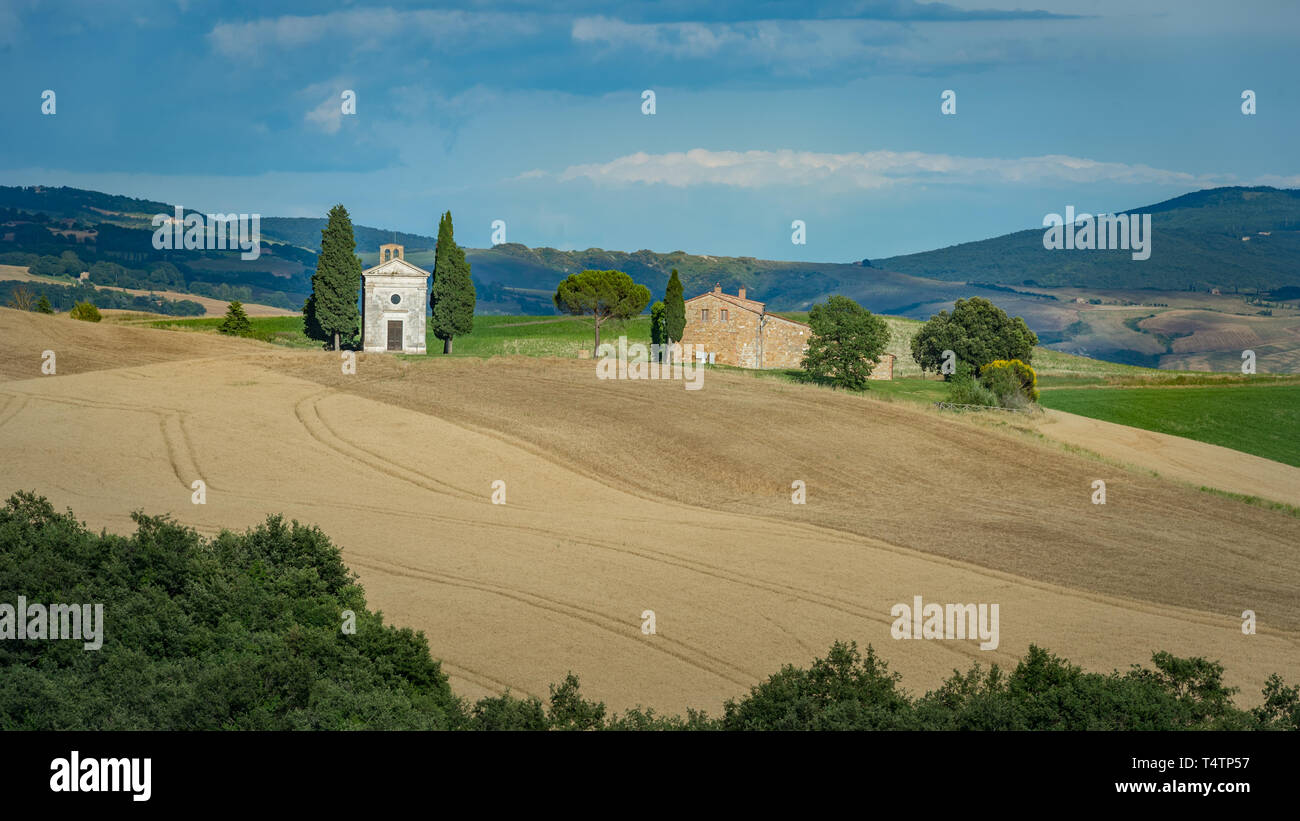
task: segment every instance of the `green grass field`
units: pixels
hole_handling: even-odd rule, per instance
[[[592,321],[574,317],[555,316],[475,316],[473,334],[454,339],[454,355],[483,357],[501,355],[576,358],[580,349],[592,350],[594,346],[594,327]],[[640,316],[625,322],[610,320],[601,325],[601,341],[616,343],[620,335],[627,336],[630,342],[650,343],[649,316]],[[426,339],[429,353],[441,355],[443,344],[430,333]]]
[[[292,347],[318,347],[318,343],[307,338],[303,332],[303,319],[299,316],[280,316],[278,317],[251,317],[250,322],[253,329],[251,337],[265,342]],[[156,320],[150,323],[152,327],[184,331],[217,333],[224,317],[206,317],[204,318]]]
[[[594,343],[594,330],[592,321],[574,317],[554,316],[475,316],[473,334],[454,339],[454,355],[477,357],[512,355],[576,358],[580,349],[592,350]],[[251,317],[252,338],[279,345],[313,348],[320,345],[304,336],[301,316]],[[602,341],[616,342],[621,334],[631,341],[649,342],[649,316],[641,316],[625,322],[612,320],[602,324]],[[151,322],[152,327],[216,333],[222,317],[192,319],[161,319]],[[429,332],[425,343],[430,354],[441,355],[443,344]]]
[[[1254,384],[1238,382],[1223,385],[1208,384],[1185,387],[1139,387],[1067,388],[1041,391],[1040,402],[1043,406],[1102,420],[1219,445],[1295,466],[1300,466],[1300,384],[1277,381],[1267,381]]]

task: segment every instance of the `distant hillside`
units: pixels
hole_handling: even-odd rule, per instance
[[[261,220],[261,228],[263,236],[319,253],[321,234],[327,223],[326,218],[289,218],[264,216]],[[395,242],[402,245],[407,249],[433,249],[437,243],[435,237],[412,234],[353,224],[358,253],[377,252],[380,245]]]
[[[38,186],[22,187],[0,186],[0,208],[9,208],[35,213],[43,213],[55,219],[70,219],[89,224],[108,222],[121,225],[146,225],[155,213],[172,213],[174,207],[165,203],[75,188]]]
[[[467,248],[480,314],[554,314],[552,296],[559,280],[582,269],[620,269],[661,297],[672,269],[678,269],[688,298],[720,285],[732,294],[742,287],[775,312],[803,311],[832,294],[844,294],[876,313],[924,320],[963,297],[982,296],[1027,322],[1046,347],[1118,362],[1165,368],[1231,370],[1240,366],[1241,352],[1249,348],[1259,356],[1261,372],[1300,372],[1300,243],[1300,191],[1265,188],[1223,188],[1197,192],[1133,211],[1153,214],[1151,259],[1132,261],[1129,251],[1046,251],[1040,228],[938,250],[881,260],[834,263],[795,262],[655,251],[562,250],[509,243],[485,249]],[[92,285],[185,292],[221,300],[240,299],[296,311],[307,297],[325,218],[262,217],[262,255],[244,262],[235,251],[156,251],[150,242],[152,214],[173,212],[170,204],[69,188],[0,188],[0,265],[30,266],[35,273],[76,275],[87,269]],[[435,238],[356,224],[357,252],[367,266],[377,263],[380,244],[395,241],[405,246],[408,261],[432,270]]]
[[[932,251],[878,260],[876,266],[895,271],[940,280],[1101,289],[1127,289],[1265,291],[1300,284],[1300,190],[1232,187],[1203,190],[1124,213],[1151,213],[1153,241],[1150,259],[1137,261],[1127,251],[1075,250],[1050,250],[1043,248],[1043,227]]]

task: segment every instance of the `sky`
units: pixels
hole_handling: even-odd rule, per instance
[[[645,4],[512,0],[438,4],[83,0],[63,3],[3,0],[0,9],[0,185],[70,185],[169,202],[209,212],[321,217],[341,201],[358,224],[435,235],[439,213],[451,209],[461,245],[486,248],[500,219],[507,241],[566,249],[654,250],[840,263],[917,252],[1039,226],[1049,212],[1118,212],[1220,184],[1300,187],[1300,3],[1203,0],[1003,0],[792,2],[664,2]],[[1255,92],[1256,114],[1242,113],[1244,90]],[[955,114],[942,113],[944,91],[955,93]],[[792,243],[794,220],[803,221],[805,244]],[[355,93],[355,113],[343,113],[343,92]],[[54,114],[41,113],[46,90],[54,91]],[[645,113],[644,91],[654,91],[654,114]]]

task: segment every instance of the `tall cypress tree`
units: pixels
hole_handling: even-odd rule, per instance
[[[471,266],[466,260],[464,252],[454,241],[452,218],[449,210],[440,219],[430,299],[432,329],[435,336],[444,341],[444,354],[452,354],[454,337],[472,332],[476,295],[471,276]]]
[[[340,350],[341,338],[351,343],[359,332],[360,314],[357,306],[361,286],[362,268],[361,261],[354,253],[356,245],[351,220],[344,206],[338,204],[329,211],[327,227],[322,230],[321,249],[312,282],[312,294],[304,306],[304,325],[309,335],[332,339],[333,349]]]
[[[682,285],[679,279],[677,270],[673,268],[666,287],[664,302],[664,322],[668,344],[681,341],[685,324],[685,311]]]

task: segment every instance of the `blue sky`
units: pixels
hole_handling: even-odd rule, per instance
[[[389,3],[163,2],[6,0],[0,7],[1,184],[71,185],[173,202],[202,210],[321,217],[335,201],[345,203],[357,223],[434,235],[439,212],[451,209],[462,245],[488,246],[494,219],[506,221],[508,241],[567,248],[639,249],[845,262],[923,250],[1036,226],[1052,211],[1120,211],[1217,184],[1300,186],[1300,3],[1191,0],[1004,0],[698,3],[625,4],[542,2]],[[807,224],[807,245],[792,245],[790,223],[798,218]],[[1257,93],[1257,115],[1241,114],[1242,90]],[[340,93],[355,90],[356,115],[342,115]],[[55,115],[40,114],[44,89],[57,92]],[[956,115],[941,114],[941,93],[956,91]],[[656,92],[656,114],[642,115],[642,90]]]

